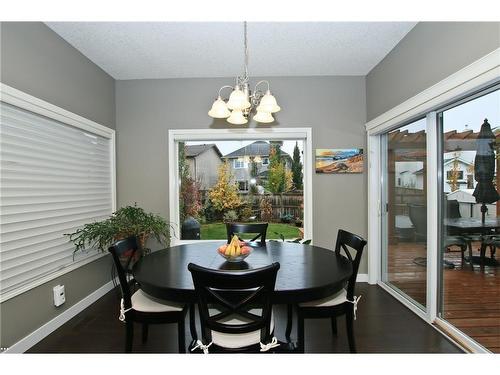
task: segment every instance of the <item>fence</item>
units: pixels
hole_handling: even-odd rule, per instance
[[[289,214],[294,218],[303,218],[303,193],[286,193],[281,195],[276,194],[262,194],[258,195],[244,194],[240,195],[243,200],[249,202],[252,206],[252,210],[257,213],[260,212],[260,203],[262,199],[266,199],[271,203],[272,209],[272,215],[273,219],[279,221],[281,212],[284,215]]]
[[[261,200],[266,199],[271,203],[272,209],[272,216],[273,220],[280,221],[280,212],[284,215],[289,214],[294,218],[303,218],[303,192],[295,192],[285,193],[281,195],[276,195],[267,193],[265,194],[255,194],[241,193],[240,191],[239,195],[242,201],[249,203],[253,212],[259,217]],[[202,204],[205,205],[208,199],[208,191],[205,190],[200,191],[201,195]]]

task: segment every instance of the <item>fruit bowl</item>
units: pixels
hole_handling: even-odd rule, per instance
[[[249,256],[252,250],[250,246],[247,245],[244,241],[240,241],[235,235],[232,240],[229,244],[225,244],[219,247],[217,250],[218,253],[229,262],[242,262],[245,258]]]

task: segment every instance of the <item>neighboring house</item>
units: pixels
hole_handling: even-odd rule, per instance
[[[207,190],[217,183],[217,179],[218,167],[223,163],[222,154],[215,144],[204,144],[200,145],[185,145],[185,155],[189,168],[190,176],[197,181],[199,181],[202,190]]]
[[[420,169],[421,171],[424,163],[420,161],[397,161],[395,164],[395,187],[401,187],[415,189],[423,189],[423,185],[421,179],[417,173]]]
[[[248,191],[250,187],[250,182],[252,178],[251,173],[251,163],[253,159],[257,164],[257,176],[256,180],[262,181],[267,179],[269,162],[270,147],[270,143],[263,141],[256,141],[224,156],[222,158],[228,161],[240,191]],[[287,169],[291,169],[292,159],[290,155],[282,150],[281,154]]]
[[[445,181],[444,188],[444,192],[452,192],[451,181],[453,174],[454,169],[458,174],[457,178],[458,190],[469,189],[474,189],[476,183],[474,179],[474,175],[473,162],[466,159],[460,155],[454,156],[445,153],[443,163],[443,176]]]

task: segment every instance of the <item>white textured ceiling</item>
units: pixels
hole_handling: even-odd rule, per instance
[[[47,25],[115,79],[136,79],[237,76],[242,73],[244,57],[243,40],[243,23],[215,22],[48,22]],[[365,75],[415,26],[415,22],[315,22],[257,23],[248,23],[249,76],[300,76],[323,75]]]

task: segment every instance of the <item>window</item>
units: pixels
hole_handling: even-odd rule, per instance
[[[262,164],[264,165],[268,165],[269,163],[269,158],[265,157],[263,158],[262,159]]]
[[[1,175],[2,179],[0,208],[2,220],[1,231],[0,270],[0,294],[3,301],[103,255],[93,251],[73,254],[74,246],[64,234],[72,232],[86,223],[102,219],[110,215],[114,209],[114,131],[79,117],[73,123],[81,122],[81,129],[1,101],[0,125]],[[67,118],[75,115],[43,102],[50,107],[49,115],[61,110]],[[2,86],[2,100],[10,98]],[[32,98],[24,93],[24,99]],[[93,125],[84,126],[87,122]]]
[[[174,244],[195,240],[226,240],[225,221],[267,221],[271,223],[268,233],[268,239],[279,238],[281,232],[288,240],[300,237],[300,224],[304,225],[304,238],[312,238],[311,189],[312,170],[310,129],[295,128],[291,129],[282,128],[256,131],[249,129],[234,130],[212,129],[201,132],[197,130],[169,130],[170,158],[169,162],[170,194],[170,201],[177,203],[170,206],[170,220],[175,228],[179,228],[172,240]],[[291,159],[295,147],[299,148],[300,162],[303,174],[293,183],[291,165],[282,164],[286,171],[287,182],[285,191],[276,192],[270,187],[269,182],[273,177],[273,173],[282,177],[286,174],[262,166],[262,160],[256,161],[256,156],[267,150],[276,149],[282,160]],[[210,150],[204,152],[197,160],[197,169],[189,174],[185,174],[185,156],[202,146],[210,146]],[[292,223],[281,222],[281,216],[290,213],[294,219]],[[199,230],[187,230],[188,225],[194,225],[190,217],[197,219]],[[261,204],[266,206],[265,213],[261,208]],[[204,178],[200,179],[198,174],[203,174]]]
[[[240,169],[245,168],[245,164],[244,160],[238,159],[234,159],[233,164],[234,169]]]
[[[447,180],[463,180],[463,171],[455,170],[449,170],[446,172]]]
[[[247,191],[248,189],[248,181],[238,181],[238,189],[241,191]]]

